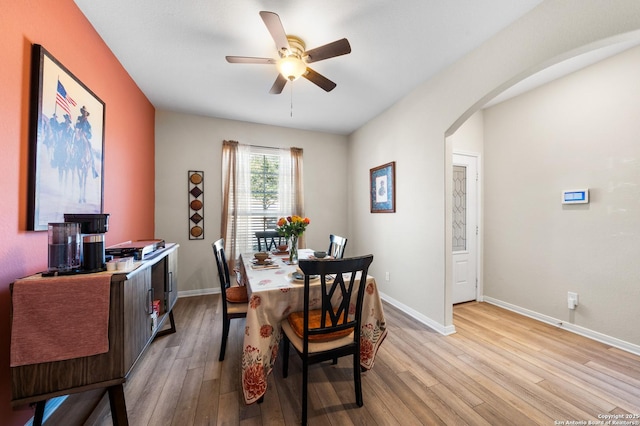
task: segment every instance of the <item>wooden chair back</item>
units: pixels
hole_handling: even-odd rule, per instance
[[[222,238],[212,243],[212,246],[217,267],[221,290],[222,313],[223,327],[221,344],[220,349],[219,361],[223,361],[225,355],[226,347],[230,326],[230,320],[234,318],[241,318],[246,317],[247,308],[248,310],[246,287],[232,286],[229,271],[229,267],[226,258],[224,247],[224,240]]]
[[[264,231],[256,231],[255,233],[258,243],[258,251],[271,251],[275,249],[280,245],[286,244],[286,240],[285,237],[279,235],[276,230],[266,230]]]
[[[309,341],[317,340],[324,335],[329,335],[352,329],[354,333],[354,343],[359,344],[360,326],[363,299],[368,269],[373,259],[373,254],[354,258],[330,260],[311,260],[303,259],[299,261],[299,267],[305,275],[304,304],[304,337],[304,349],[308,348]],[[318,276],[320,280],[320,327],[309,329],[309,312],[318,309],[315,301],[310,299],[310,280],[312,276]],[[350,312],[351,303],[355,303],[355,312]],[[360,284],[355,284],[358,279]]]
[[[212,243],[212,246],[216,263],[220,282],[223,305],[224,316],[227,316],[227,304],[226,291],[231,285],[228,263],[227,262],[224,247],[224,239],[222,238]]]
[[[330,236],[330,243],[329,248],[326,255],[336,258],[334,259],[343,259],[347,242],[347,238],[332,234]]]

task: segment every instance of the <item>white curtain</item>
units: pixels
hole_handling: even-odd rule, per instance
[[[279,186],[278,190],[279,196],[279,204],[278,217],[286,217],[295,214],[295,190],[293,189],[292,170],[292,165],[290,149],[287,148],[279,149]]]
[[[238,189],[237,191],[236,208],[238,213],[236,222],[235,245],[238,251],[235,255],[237,256],[241,252],[251,251],[253,235],[249,235],[246,231],[251,228],[251,180],[250,165],[251,147],[247,145],[238,144],[238,148],[236,160],[237,180]],[[245,232],[237,232],[241,230]]]

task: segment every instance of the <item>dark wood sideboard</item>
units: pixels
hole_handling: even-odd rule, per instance
[[[36,404],[34,425],[41,424],[46,401],[54,397],[99,389],[107,389],[114,425],[128,425],[123,386],[138,360],[156,336],[176,332],[172,310],[177,300],[178,292],[178,244],[166,244],[165,248],[157,250],[151,258],[143,260],[140,266],[128,273],[114,273],[111,278],[108,334],[109,338],[109,352],[101,354],[59,361],[11,367],[12,405]],[[153,320],[151,316],[153,300],[161,300],[157,321],[157,326],[153,329]]]

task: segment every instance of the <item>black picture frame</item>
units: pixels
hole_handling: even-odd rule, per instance
[[[58,61],[42,45],[32,44],[31,91],[29,129],[30,152],[28,212],[27,229],[36,231],[46,230],[49,223],[64,222],[64,213],[90,214],[103,213],[105,103]]]
[[[395,161],[370,169],[370,201],[371,213],[394,213],[396,210],[396,201],[395,196],[396,192],[395,185]]]

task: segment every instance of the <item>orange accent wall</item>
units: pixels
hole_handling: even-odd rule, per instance
[[[108,245],[128,240],[154,238],[154,107],[140,90],[72,0],[30,0],[26,1],[4,1],[0,15],[0,100],[0,370],[0,417],[5,425],[21,426],[34,414],[30,407],[13,408],[10,403],[11,395],[9,360],[10,328],[10,301],[9,284],[17,278],[47,269],[47,233],[26,231],[27,211],[29,137],[28,133],[31,51],[31,44],[40,44],[106,103],[105,129],[104,212],[111,214],[106,241]]]

